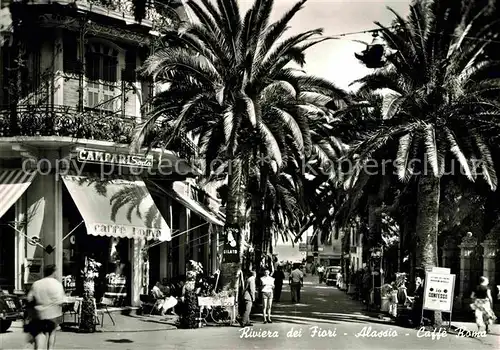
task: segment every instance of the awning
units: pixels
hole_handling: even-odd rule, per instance
[[[164,191],[174,199],[204,219],[209,223],[220,226],[224,226],[224,222],[217,218],[216,215],[210,212],[209,209],[205,209],[203,205],[192,198],[190,196],[187,192],[188,188],[183,182],[175,181],[172,190],[161,187]]]
[[[12,207],[28,188],[32,182],[36,174],[35,170],[32,172],[28,172],[21,170],[4,170],[0,172],[0,218]]]
[[[96,178],[82,176],[62,175],[63,180],[85,222],[88,234],[98,236],[104,236],[124,238],[134,238],[155,239],[162,241],[171,241],[171,230],[156,206],[144,182],[138,178],[104,180]]]

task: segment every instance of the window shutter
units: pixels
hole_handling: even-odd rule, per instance
[[[137,51],[134,49],[130,49],[126,51],[125,56],[125,68],[122,74],[122,78],[124,81],[131,82],[135,82],[137,79],[136,72],[137,66],[136,68],[136,63]]]
[[[63,41],[63,68],[65,73],[79,74],[81,72],[79,71],[80,61],[78,55],[78,43],[76,35],[71,36],[74,33],[68,32],[64,34]]]

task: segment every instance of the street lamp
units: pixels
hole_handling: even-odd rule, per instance
[[[387,57],[396,53],[398,51],[394,50],[388,49],[383,41],[379,36],[378,32],[376,30],[372,35],[373,38],[371,44],[357,40],[355,41],[363,43],[368,47],[360,53],[354,53],[355,57],[359,60],[368,68],[373,69],[377,68],[381,68],[385,65],[387,61]]]

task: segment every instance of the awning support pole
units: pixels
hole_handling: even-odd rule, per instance
[[[30,237],[29,237],[24,233],[17,229],[17,228],[10,224],[7,225],[9,226],[17,232],[22,235],[29,240],[30,240]],[[40,243],[38,242],[35,242],[36,244],[37,245],[44,249],[46,248]]]
[[[176,234],[170,237],[172,238],[172,239],[177,237],[190,231],[196,229],[205,225],[210,224],[207,222],[204,223],[197,226],[181,232]],[[162,241],[158,242],[155,242],[148,246],[143,248],[144,249],[149,249],[153,247],[162,243],[164,242]]]
[[[83,223],[84,223],[84,220],[82,220],[79,224],[72,229],[67,235],[62,238],[62,242],[63,241],[69,236]]]

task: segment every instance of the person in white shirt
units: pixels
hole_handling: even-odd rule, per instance
[[[261,278],[262,289],[263,307],[263,311],[264,323],[272,323],[271,316],[271,311],[273,299],[273,293],[275,286],[274,282],[274,278],[270,276],[270,272],[267,268],[264,272],[264,277]]]
[[[55,333],[58,326],[61,321],[62,314],[62,305],[65,300],[65,294],[63,286],[55,277],[56,269],[56,265],[47,265],[44,270],[44,278],[34,282],[27,297],[28,302],[34,307],[33,319],[29,325],[29,330],[35,341],[35,349],[43,349],[41,348],[52,349],[55,345]]]
[[[291,289],[292,298],[292,302],[296,303],[294,302],[300,303],[300,290],[303,284],[303,279],[304,275],[302,271],[300,269],[300,265],[296,264],[294,269],[291,273],[289,278],[289,282]]]
[[[321,284],[323,281],[324,277],[324,273],[325,269],[324,266],[320,265],[317,269],[318,274],[319,278],[319,283]]]

